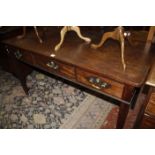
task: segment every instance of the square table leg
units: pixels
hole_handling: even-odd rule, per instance
[[[119,112],[117,122],[116,128],[119,129],[123,128],[128,114],[130,108],[130,104],[126,104],[122,102],[120,102]],[[125,86],[122,97],[123,100],[130,101],[132,97],[133,93],[133,90],[134,88],[130,86]]]

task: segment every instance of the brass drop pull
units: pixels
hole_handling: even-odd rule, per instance
[[[16,58],[19,59],[22,57],[22,54],[19,50],[14,53]]]
[[[56,70],[60,67],[53,61],[51,61],[46,64],[46,65],[51,68],[55,70]]]
[[[8,48],[6,48],[6,51],[8,55],[10,52]]]
[[[101,89],[105,88],[109,88],[111,85],[106,82],[101,80],[100,78],[96,77],[89,77],[87,78],[88,80],[91,84],[91,86],[95,88],[100,90]]]

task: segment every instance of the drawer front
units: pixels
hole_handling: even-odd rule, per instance
[[[122,96],[123,91],[124,87],[124,85],[108,79],[97,75],[93,73],[88,72],[77,68],[76,72],[77,74],[77,81],[78,81],[86,85],[101,91],[102,92],[121,98]]]
[[[10,54],[10,50],[7,48],[9,47],[4,44],[1,44],[1,48],[0,46],[1,50],[0,52],[3,54],[8,55]]]
[[[38,55],[35,55],[36,66],[45,70],[52,73],[59,74],[68,78],[75,79],[75,70],[73,66],[66,64],[63,63],[58,61],[51,58],[46,57]]]
[[[2,67],[4,69],[9,72],[10,71],[9,69],[10,67],[9,68],[10,63],[9,58],[9,51],[8,53],[5,49],[5,46],[2,44],[0,44],[0,64]]]
[[[5,49],[6,53],[9,53],[9,55],[17,59],[26,63],[34,65],[32,64],[34,64],[33,61],[32,53],[28,51],[23,50],[16,48],[12,48],[14,47],[8,46],[6,44]]]
[[[31,53],[26,51],[17,49],[14,53],[14,54],[17,59],[30,64],[33,64],[33,58]]]
[[[151,115],[155,117],[155,92],[153,92],[150,97],[149,101],[146,108],[146,113],[149,113],[147,114]]]
[[[155,119],[150,116],[146,114],[144,114],[140,127],[140,128],[145,129],[155,129]]]
[[[28,51],[21,50],[17,49],[14,53],[14,55],[16,58],[17,59],[29,64],[35,64],[33,62],[33,58],[32,54]]]

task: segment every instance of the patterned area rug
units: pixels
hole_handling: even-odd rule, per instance
[[[60,81],[43,74],[33,71],[27,78],[27,85],[30,89],[29,91],[29,95],[26,95],[23,90],[18,79],[17,79],[11,74],[4,71],[0,69],[0,128],[31,128],[42,129],[75,128],[85,128],[89,129],[94,128],[100,128],[108,114],[114,106],[111,104],[101,99],[87,93],[79,89],[75,88]]]

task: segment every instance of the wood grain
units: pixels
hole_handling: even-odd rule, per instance
[[[88,87],[93,90],[92,85],[88,82],[87,77],[90,76],[95,76],[108,83],[112,86],[111,87],[99,90],[100,93],[104,92],[108,95],[114,98],[115,97],[129,102],[133,94],[133,89],[140,87],[144,84],[149,71],[152,64],[152,52],[144,53],[145,42],[141,40],[145,40],[147,35],[140,35],[143,39],[139,40],[136,35],[132,35],[132,41],[136,40],[136,45],[132,46],[125,40],[125,60],[127,66],[125,72],[121,63],[120,52],[120,47],[117,41],[111,40],[106,41],[103,47],[96,49],[92,49],[88,43],[85,43],[78,38],[75,33],[69,32],[66,37],[65,41],[60,50],[55,53],[54,49],[55,45],[59,42],[60,38],[59,33],[59,29],[56,27],[49,27],[42,39],[45,41],[41,45],[36,38],[36,36],[33,32],[29,32],[24,38],[19,40],[15,37],[1,41],[1,45],[4,51],[2,55],[10,64],[10,70],[17,74],[23,83],[25,83],[25,78],[31,69],[22,62],[25,62],[33,66],[46,71],[60,76],[71,81]],[[117,128],[123,128],[130,106],[131,105],[120,102],[120,109],[117,124]],[[102,32],[97,32],[97,28],[94,32],[93,30],[89,31],[85,30],[82,34],[91,38],[94,43],[99,41]],[[10,48],[10,52],[9,56],[7,56],[7,48]],[[19,49],[22,55],[22,57],[16,53]],[[55,56],[51,58],[51,54],[55,54]],[[51,63],[51,66],[46,64]],[[25,69],[24,73],[21,71]],[[20,65],[21,62],[24,65]],[[5,62],[2,64],[5,65]],[[54,63],[54,67],[52,66]]]
[[[127,42],[125,42],[125,56],[127,67],[125,71],[123,69],[120,57],[120,49],[119,45],[116,41],[110,40],[107,41],[104,46],[98,49],[91,49],[89,44],[85,43],[78,38],[74,33],[70,32],[66,37],[66,39],[61,49],[56,53],[55,59],[72,65],[76,65],[78,67],[83,68],[91,72],[92,71],[117,81],[121,83],[131,85],[136,87],[140,87],[144,82],[148,73],[150,66],[150,53],[144,54],[144,47],[145,43],[139,41],[136,46],[132,46]],[[59,33],[55,27],[50,27],[48,32],[44,37],[44,43],[42,44],[38,43],[34,34],[35,33],[31,33],[24,38],[20,40],[14,38],[3,41],[4,43],[15,46],[17,48],[23,49],[35,53],[39,53],[43,56],[47,56],[50,57],[51,53],[55,53],[54,49],[55,45],[59,42]],[[92,32],[86,32],[88,37],[92,38],[93,42],[97,41],[99,35],[96,31]],[[132,39],[136,40],[136,36]]]
[[[77,80],[78,81],[82,83],[91,87],[93,87],[91,83],[88,80],[89,77],[96,77],[100,79],[104,82],[108,83],[111,86],[108,88],[103,88],[100,90],[111,95],[114,96],[121,98],[123,92],[124,86],[124,85],[114,81],[108,79],[97,75],[93,73],[89,72],[87,72],[83,70],[77,68],[76,70]]]

